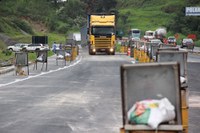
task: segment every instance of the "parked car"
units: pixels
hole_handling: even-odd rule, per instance
[[[176,46],[177,45],[176,38],[173,36],[168,37],[168,41],[167,39],[168,44],[172,44]]]
[[[150,30],[149,30],[145,32],[144,39],[147,41],[149,41],[155,38],[154,33],[155,35],[155,32]]]
[[[26,50],[29,51],[43,50],[49,50],[49,46],[48,45],[44,45],[44,44],[39,43],[37,44],[31,44],[26,47]]]
[[[194,44],[193,40],[189,38],[184,38],[186,39],[183,39],[181,44],[181,48],[186,47],[190,49],[193,49],[195,44]]]
[[[27,46],[31,44],[23,43],[17,43],[13,45],[7,47],[8,50],[16,52],[16,51],[20,51],[26,49]]]

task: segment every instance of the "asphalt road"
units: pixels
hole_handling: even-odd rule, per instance
[[[68,63],[66,67],[63,66],[61,61],[59,66],[55,66],[55,61],[49,61],[49,67],[47,68],[53,71],[41,72],[41,70],[34,71],[32,70],[33,66],[30,66],[30,76],[15,76],[13,72],[1,76],[0,93],[0,133],[71,133],[69,132],[78,133],[98,133],[107,132],[112,133],[119,132],[119,128],[121,127],[121,103],[119,66],[124,63],[131,63],[127,59],[127,57],[122,55],[110,56],[103,55],[93,56],[89,56],[83,52],[81,56],[77,60],[70,64]]]
[[[200,62],[192,62],[188,63],[188,78],[189,88],[188,86],[189,92],[189,133],[198,133],[200,129],[199,124],[200,126]]]
[[[53,57],[49,59],[48,67],[48,71],[41,71],[39,65],[38,70],[33,70],[33,66],[30,66],[30,76],[15,76],[14,71],[0,76],[0,133],[81,133],[100,133],[104,132],[113,133],[118,133],[119,129],[122,125],[121,106],[120,79],[120,65],[124,63],[131,63],[131,58],[124,55],[101,55],[89,56],[85,50],[81,50],[81,54],[77,60],[64,66],[62,61],[57,67]],[[197,133],[200,129],[199,124],[200,104],[199,106],[200,94],[199,86],[200,82],[200,76],[199,71],[200,65],[197,60],[193,61],[193,56],[189,60],[188,68],[190,96],[189,101],[190,106],[189,113],[189,127],[190,133]]]

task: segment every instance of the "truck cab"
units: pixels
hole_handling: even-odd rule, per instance
[[[140,40],[141,31],[138,29],[132,29],[130,30],[129,31],[129,40],[134,41]]]
[[[88,43],[89,49],[89,54],[92,55],[97,53],[95,52],[107,52],[105,53],[114,55],[115,53],[115,19],[115,15],[109,14],[94,14],[88,16],[88,23],[89,21],[88,27],[88,31],[89,39]]]

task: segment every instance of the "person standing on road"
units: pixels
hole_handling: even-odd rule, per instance
[[[61,50],[63,46],[62,47],[62,43],[60,43],[59,48]]]
[[[52,46],[53,48],[52,52],[53,51],[55,54],[56,52],[56,42],[54,42]]]

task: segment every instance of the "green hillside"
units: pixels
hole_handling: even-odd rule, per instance
[[[139,28],[144,31],[147,30],[154,30],[159,27],[166,27],[170,33],[174,33],[178,32],[184,34],[181,28],[176,30],[172,28],[172,27],[180,25],[184,25],[184,28],[187,28],[189,25],[184,22],[187,18],[192,19],[188,17],[184,17],[184,7],[189,6],[193,5],[185,2],[187,1],[179,0],[161,0],[163,1],[155,0],[143,0],[139,1],[133,0],[126,0],[124,1],[119,1],[118,5],[119,13],[120,18],[119,23],[120,28],[125,29],[126,31],[130,28]],[[180,20],[179,24],[174,22],[177,17],[183,17],[183,20]],[[187,34],[197,28],[193,28],[193,29],[187,31],[183,31]],[[200,5],[199,1],[195,3],[195,6]],[[191,18],[200,20],[199,17],[195,17]],[[200,28],[197,24],[196,26],[198,28]]]
[[[184,13],[184,8],[187,6],[200,6],[200,1],[198,0],[131,0],[69,0],[66,2],[59,2],[56,0],[0,0],[0,47],[1,49],[5,47],[10,44],[5,38],[1,37],[1,34],[8,36],[12,40],[19,42],[31,42],[31,35],[48,35],[50,44],[54,41],[65,42],[66,37],[68,33],[72,32],[77,31],[86,23],[87,13],[98,12],[108,12],[112,11],[116,12],[117,16],[117,28],[123,30],[126,36],[129,29],[132,28],[140,28],[143,32],[147,30],[154,30],[159,27],[167,27],[168,35],[172,35],[178,32],[183,37],[189,34],[197,34],[198,38],[200,38],[200,24],[199,26],[200,18],[198,17],[186,17]]]

